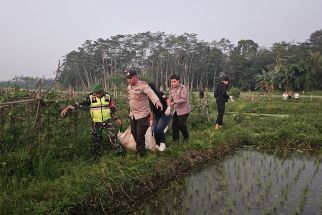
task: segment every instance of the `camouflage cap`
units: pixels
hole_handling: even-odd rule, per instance
[[[93,91],[94,93],[98,93],[103,91],[103,88],[101,84],[96,84],[95,86],[94,84]]]

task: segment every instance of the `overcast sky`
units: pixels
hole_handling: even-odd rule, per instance
[[[1,0],[0,9],[0,80],[11,80],[15,75],[53,77],[59,61],[69,52],[76,49],[84,43],[86,39],[95,40],[101,37],[105,39],[117,34],[132,34],[149,31],[153,32],[162,31],[166,33],[179,35],[186,32],[198,34],[198,38],[207,41],[217,40],[224,37],[230,40],[235,44],[242,39],[252,39],[261,46],[270,47],[274,42],[291,41],[302,42],[309,38],[311,33],[322,28],[322,0],[113,0]]]

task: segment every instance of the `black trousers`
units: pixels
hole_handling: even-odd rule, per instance
[[[217,105],[217,109],[218,113],[216,123],[217,124],[220,126],[222,126],[223,122],[223,118],[225,110],[225,102],[223,101],[218,101],[216,100]]]
[[[179,140],[179,130],[181,131],[183,135],[183,139],[185,140],[189,139],[189,134],[186,123],[189,115],[189,113],[182,115],[177,115],[176,111],[173,116],[172,124],[172,128],[173,134],[172,133],[173,141],[175,141]]]
[[[144,155],[146,151],[145,148],[145,136],[146,132],[150,125],[149,126],[149,121],[148,116],[137,120],[133,118],[132,120],[131,118],[131,132],[135,140],[137,145],[136,144],[137,153],[141,155]]]

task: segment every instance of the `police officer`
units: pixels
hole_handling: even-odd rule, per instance
[[[169,98],[171,103],[169,104],[173,107],[174,111],[172,123],[173,137],[173,141],[175,142],[179,141],[179,130],[182,132],[183,136],[184,143],[188,143],[189,139],[189,134],[188,129],[186,124],[189,114],[191,111],[191,107],[190,107],[188,91],[186,87],[184,85],[180,84],[180,79],[178,75],[173,75],[170,77],[171,87],[169,90]]]
[[[129,115],[131,119],[131,132],[137,144],[136,146],[137,152],[142,157],[145,153],[145,134],[148,128],[152,125],[153,121],[150,122],[149,116],[151,111],[149,104],[149,98],[155,106],[161,110],[164,108],[162,104],[157,96],[150,87],[147,82],[139,80],[137,76],[137,72],[133,69],[129,69],[126,73],[128,84],[127,91],[130,109],[130,113]]]
[[[109,94],[103,91],[102,85],[96,84],[93,88],[93,92],[91,93],[82,100],[77,102],[73,105],[70,105],[63,109],[61,113],[62,118],[70,111],[74,110],[82,106],[90,106],[90,112],[92,120],[92,138],[94,145],[95,156],[99,157],[102,151],[102,134],[104,129],[108,133],[109,141],[112,145],[117,155],[122,155],[126,153],[126,149],[122,146],[117,138],[118,129],[116,127],[115,122],[120,125],[121,121],[117,118],[116,113],[116,109],[114,104]]]

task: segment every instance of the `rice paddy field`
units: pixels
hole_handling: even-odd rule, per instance
[[[219,161],[215,160],[209,162],[200,170],[188,174],[184,174],[178,179],[172,182],[157,193],[152,195],[142,204],[133,210],[133,214],[320,214],[322,209],[322,161],[321,156],[315,156],[304,154],[300,151],[291,152],[280,155],[275,152],[269,152],[256,150],[251,147],[243,148],[237,150],[232,154]]]

